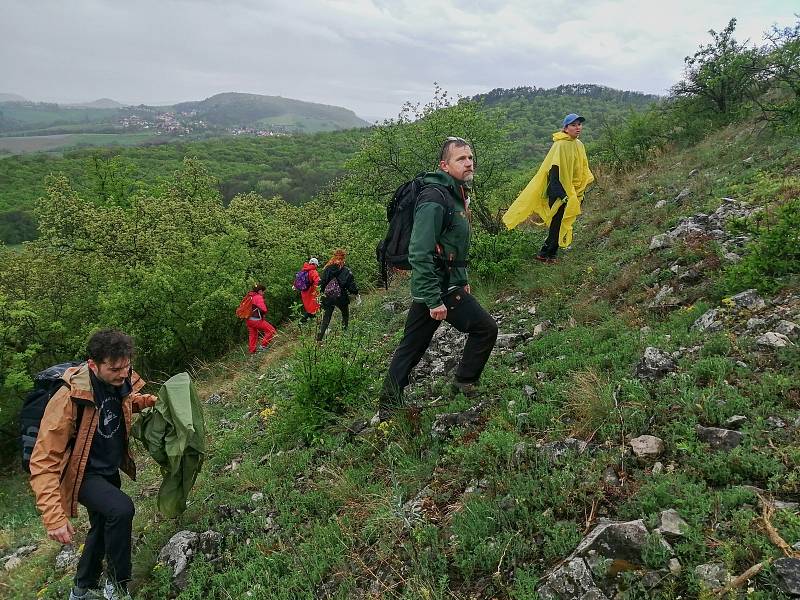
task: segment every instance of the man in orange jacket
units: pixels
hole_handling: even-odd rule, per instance
[[[156,396],[139,393],[145,383],[131,368],[134,346],[132,338],[117,330],[100,330],[90,337],[87,349],[88,363],[67,370],[63,377],[66,384],[53,394],[46,407],[30,461],[30,482],[49,537],[64,544],[72,543],[75,531],[68,518],[77,516],[78,502],[87,508],[90,524],[69,600],[124,597],[131,574],[131,537],[134,512],[133,502],[121,489],[120,468],[134,480],[137,473],[128,446],[132,414],[156,403]],[[107,564],[107,582],[103,597],[97,589],[105,557]]]

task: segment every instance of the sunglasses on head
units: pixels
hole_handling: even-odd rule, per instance
[[[456,142],[459,145],[469,145],[468,141],[461,137],[452,136],[448,136],[443,143],[440,152],[439,159],[440,161],[444,160],[445,152],[449,144]]]

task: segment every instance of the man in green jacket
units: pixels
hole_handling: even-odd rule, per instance
[[[474,395],[476,385],[495,343],[498,331],[496,323],[471,294],[466,265],[470,245],[469,192],[474,172],[474,157],[470,145],[463,138],[449,137],[443,144],[439,158],[439,170],[425,175],[423,189],[417,202],[409,248],[409,262],[412,268],[411,279],[412,304],[406,320],[403,338],[393,356],[382,390],[379,403],[379,417],[384,420],[402,402],[403,390],[408,383],[409,375],[425,353],[437,328],[444,319],[460,331],[469,334],[453,383],[454,392]]]

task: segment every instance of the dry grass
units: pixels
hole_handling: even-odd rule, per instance
[[[613,417],[614,405],[608,380],[593,369],[575,373],[573,380],[573,385],[566,390],[568,414],[572,415],[572,421],[573,435],[585,439],[591,437],[599,427]]]

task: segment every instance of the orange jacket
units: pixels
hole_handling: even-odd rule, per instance
[[[62,387],[52,396],[45,410],[30,461],[30,483],[35,495],[37,508],[41,511],[44,525],[47,530],[57,529],[68,523],[68,517],[77,516],[77,500],[98,422],[98,410],[94,399],[88,365],[84,364],[67,370],[62,378],[69,384]],[[138,393],[146,383],[134,371],[131,375],[132,392],[121,400],[125,424],[125,447],[121,469],[135,481],[136,469],[128,448],[128,439],[133,413],[155,404],[156,396]],[[76,431],[79,405],[83,407],[80,428]]]

